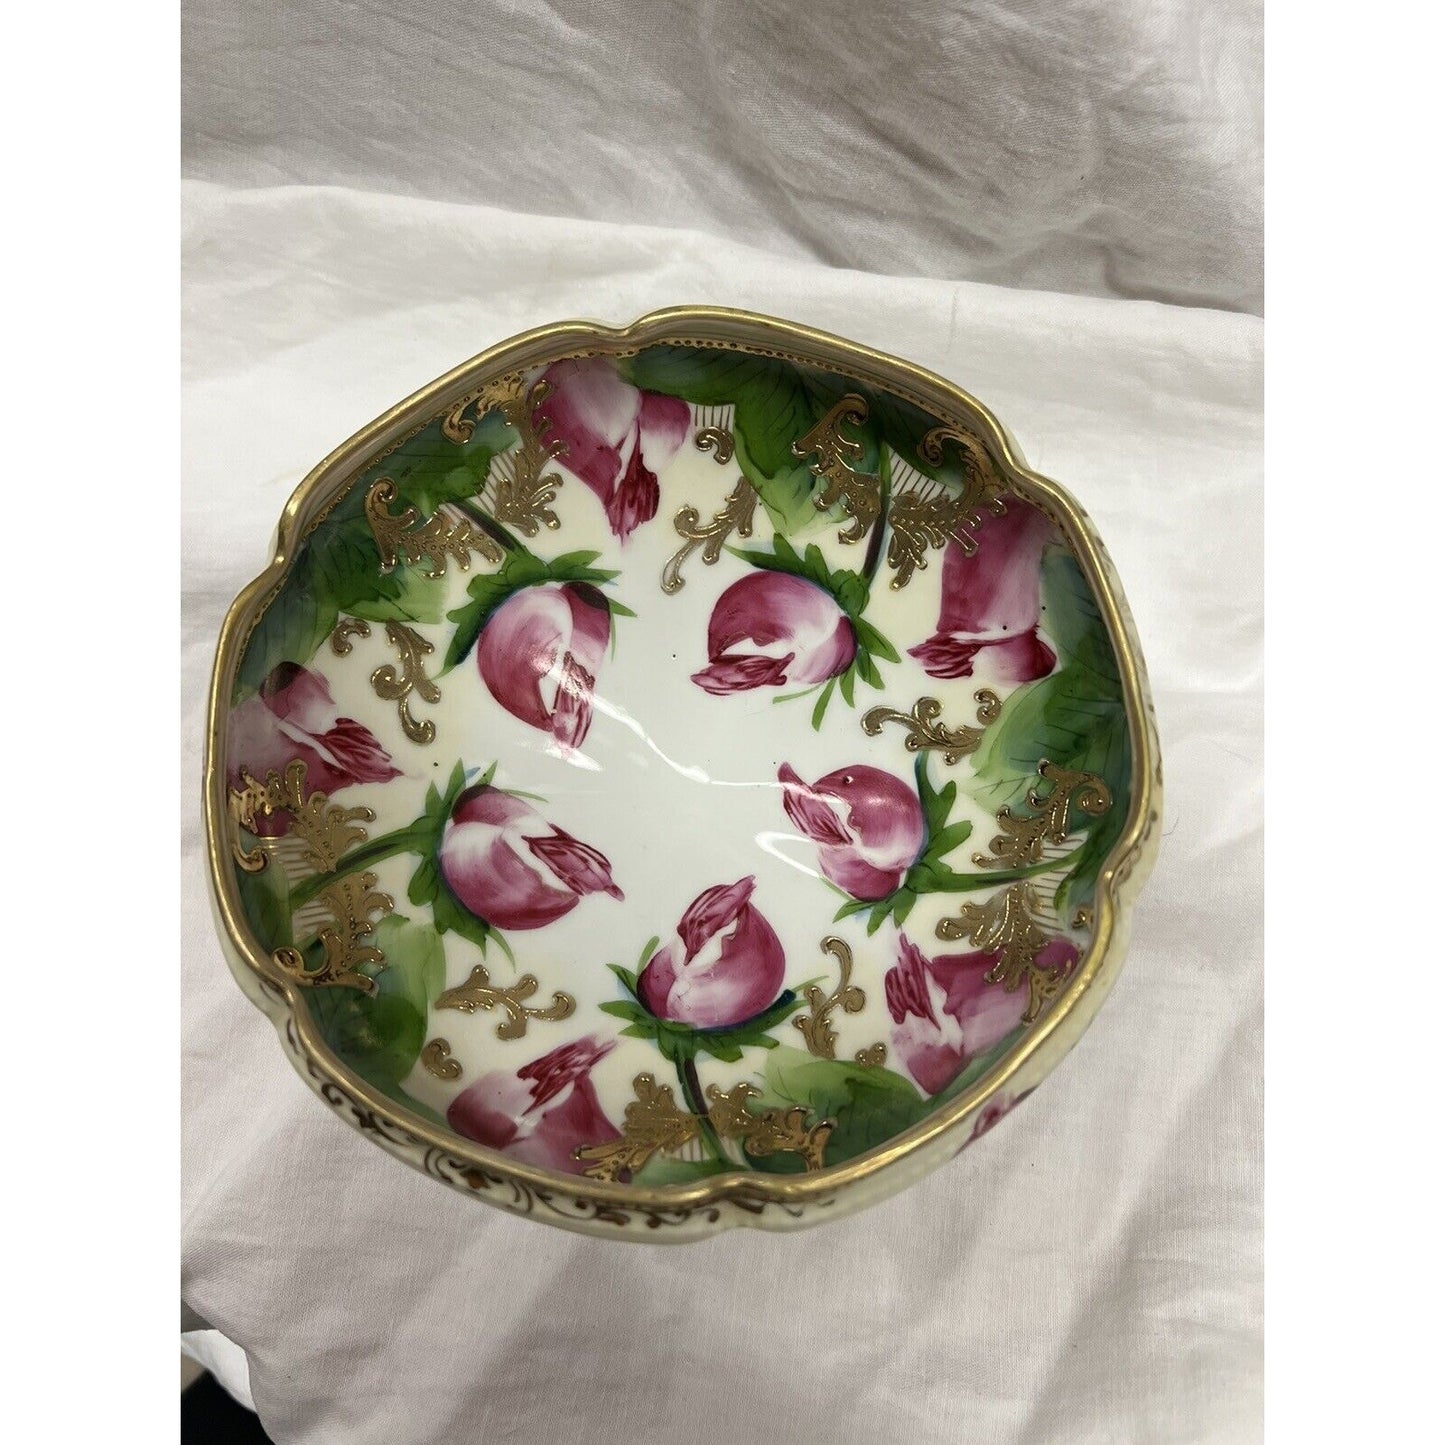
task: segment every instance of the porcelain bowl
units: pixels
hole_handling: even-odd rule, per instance
[[[1082,1032],[1114,979],[1158,831],[1160,766],[1143,665],[1118,580],[1086,515],[1060,486],[1028,470],[997,420],[958,387],[906,363],[788,322],[722,309],[675,309],[620,329],[570,322],[523,334],[457,368],[361,430],[306,477],[282,515],[272,562],[232,605],[220,640],[210,702],[204,797],[217,925],[236,979],[277,1025],[289,1057],[326,1105],[391,1153],[466,1194],[555,1225],[626,1239],[688,1240],[737,1224],[791,1230],[882,1199],[975,1141],[1039,1083]]]

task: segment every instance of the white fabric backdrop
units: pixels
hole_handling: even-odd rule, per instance
[[[450,1445],[477,1440],[758,1442],[1213,1442],[1257,1439],[1260,1431],[1262,927],[1261,322],[1245,315],[828,270],[690,232],[573,222],[333,189],[236,190],[193,182],[185,187],[184,716],[183,1233],[183,1300],[246,1350],[258,1412],[279,1445]],[[1100,526],[1123,577],[1149,660],[1166,766],[1165,840],[1120,983],[1085,1039],[1032,1100],[974,1150],[886,1206],[793,1238],[743,1232],[671,1251],[578,1239],[494,1212],[405,1169],[332,1117],[293,1075],[273,1034],[226,974],[205,900],[198,785],[205,679],[223,609],[263,563],[272,525],[298,478],[349,432],[457,362],[523,327],[578,314],[615,322],[679,302],[740,305],[824,327],[927,365],[974,391],[1010,425],[1030,462],[1072,489]]]
[[[186,0],[184,22],[185,155],[188,175],[239,184],[332,183],[551,215],[687,226],[838,267],[1257,311],[1261,310],[1261,0],[511,0],[479,6],[474,0]]]

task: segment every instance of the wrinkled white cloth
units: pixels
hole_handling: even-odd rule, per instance
[[[557,220],[333,189],[233,190],[190,182],[185,195],[184,624],[183,1095],[183,1301],[245,1350],[259,1416],[279,1445],[459,1445],[473,1440],[822,1445],[837,1442],[1226,1442],[1258,1439],[1261,1418],[1262,690],[1261,322],[1245,315],[828,270],[694,233]],[[1165,840],[1120,981],[1084,1040],[1030,1101],[973,1150],[888,1204],[793,1237],[745,1231],[670,1250],[575,1237],[489,1209],[401,1166],[333,1116],[294,1075],[269,1025],[232,983],[214,937],[204,878],[198,764],[208,670],[223,610],[265,561],[275,520],[296,482],[330,448],[416,387],[520,328],[580,315],[620,323],[655,307],[682,303],[732,304],[809,323],[904,356],[954,379],[997,410],[1034,466],[1070,487],[1099,525],[1124,581],[1149,662],[1166,766]]]
[[[1247,310],[1262,310],[1261,0],[810,0],[805,4],[727,0],[523,0],[478,7],[475,1],[289,0],[284,4],[188,0],[182,16],[186,174],[239,185],[317,183],[491,205],[514,212],[681,226],[846,268]]]

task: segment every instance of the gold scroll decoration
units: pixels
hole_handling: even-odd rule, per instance
[[[862,729],[870,736],[878,736],[887,722],[899,723],[905,728],[904,747],[911,753],[929,750],[942,752],[944,765],[954,765],[963,757],[976,751],[983,739],[987,726],[999,716],[1002,705],[997,695],[988,689],[980,689],[975,694],[977,728],[965,726],[950,728],[941,722],[942,706],[936,698],[920,697],[909,714],[886,706],[873,707],[861,719]]]
[[[544,1008],[531,1007],[526,1003],[539,989],[538,980],[531,974],[524,975],[514,983],[501,989],[493,985],[486,967],[478,963],[464,983],[442,993],[436,1000],[435,1009],[456,1009],[471,1015],[480,1010],[501,1009],[506,1015],[494,1031],[499,1039],[511,1040],[523,1037],[531,1020],[557,1021],[567,1018],[575,1011],[576,1003],[570,995],[559,991],[553,993],[552,1003]]]
[[[985,982],[998,984],[1011,993],[1027,983],[1028,999],[1021,1022],[1033,1023],[1046,1002],[1057,994],[1066,980],[1068,970],[1039,966],[1037,959],[1052,939],[1038,921],[1044,909],[1032,885],[1022,879],[981,903],[963,903],[958,918],[946,918],[937,923],[937,936],[945,941],[969,940],[977,949],[999,955],[985,976]]]
[[[443,434],[456,443],[465,443],[473,434],[476,422],[466,414],[474,410],[477,419],[496,409],[520,439],[516,448],[492,458],[483,495],[494,519],[534,538],[542,526],[554,531],[561,525],[552,505],[563,480],[558,473],[546,471],[547,465],[565,452],[565,444],[559,440],[546,441],[547,421],[536,414],[550,393],[550,386],[541,379],[528,383],[522,373],[512,373],[490,382],[487,387],[455,404],[442,423]]]
[[[1028,867],[1043,861],[1045,841],[1061,846],[1067,839],[1070,807],[1075,806],[1094,818],[1104,815],[1112,805],[1112,795],[1104,781],[1095,774],[1061,768],[1044,758],[1038,768],[1040,776],[1052,786],[1048,794],[1041,794],[1037,787],[1030,789],[1026,797],[1027,806],[1040,811],[1031,817],[1018,817],[1008,806],[999,810],[995,816],[1001,832],[990,841],[988,854],[974,853],[974,862],[981,867],[1014,868]]]
[[[375,820],[373,811],[366,807],[343,807],[331,804],[325,792],[306,790],[306,762],[294,758],[281,774],[272,769],[263,782],[243,770],[241,787],[229,790],[228,808],[233,824],[252,832],[258,817],[283,812],[289,814],[288,832],[304,844],[306,865],[319,874],[334,871],[344,851],[368,836],[361,823]],[[242,848],[238,837],[232,840],[232,854],[243,871],[255,873],[266,867],[268,856],[263,842],[249,852]]]
[[[896,591],[907,585],[916,569],[926,569],[928,551],[942,548],[951,537],[968,557],[976,554],[978,543],[977,533],[987,514],[1002,515],[1007,489],[994,464],[978,438],[951,426],[939,426],[927,433],[918,446],[919,454],[933,466],[943,465],[946,443],[958,448],[962,465],[962,480],[957,489],[942,482],[923,479],[894,493],[889,510],[890,538],[886,562],[895,573],[889,586]]]
[[[719,559],[723,545],[734,532],[741,538],[751,537],[757,498],[756,490],[746,478],[740,478],[723,505],[710,522],[704,524],[697,509],[690,505],[681,507],[674,519],[674,527],[685,543],[669,560],[662,570],[662,590],[670,595],[679,592],[686,583],[679,572],[683,564],[700,547],[704,565],[714,565]]]
[[[450,558],[464,571],[469,569],[473,552],[496,564],[504,557],[499,544],[465,518],[452,521],[440,510],[424,520],[417,508],[409,504],[393,515],[388,506],[397,498],[396,484],[384,476],[373,483],[364,498],[364,512],[380,556],[382,573],[392,572],[402,562],[415,566],[424,560],[430,564],[423,575],[435,579],[444,576]]]
[[[310,967],[304,954],[294,947],[281,947],[272,952],[273,963],[291,978],[309,986],[350,986],[369,994],[377,991],[374,980],[358,971],[365,965],[385,966],[386,960],[381,951],[364,940],[375,930],[374,916],[393,912],[393,899],[376,890],[377,877],[372,871],[340,877],[318,896],[332,917],[332,922],[321,929],[317,937],[322,947],[322,961]]]
[[[639,1074],[633,1081],[636,1098],[625,1107],[621,1138],[576,1149],[573,1157],[588,1164],[583,1172],[589,1177],[607,1182],[631,1179],[658,1151],[675,1152],[698,1138],[701,1128],[700,1117],[678,1107],[671,1086],[659,1085],[651,1073]],[[754,1158],[785,1151],[800,1154],[808,1171],[822,1168],[824,1147],[834,1127],[832,1120],[806,1125],[807,1111],[799,1106],[753,1112],[746,1106],[760,1091],[742,1082],[726,1092],[711,1084],[706,1091],[710,1104],[705,1119],[720,1139],[739,1140],[745,1153]]]
[[[856,543],[865,537],[878,519],[881,508],[881,485],[878,477],[854,470],[850,464],[862,457],[862,444],[842,432],[842,424],[861,425],[868,419],[868,405],[861,396],[850,393],[837,402],[805,436],[792,443],[792,453],[800,459],[815,456],[811,469],[824,483],[823,489],[815,499],[817,510],[826,511],[840,503],[852,521],[839,535],[839,540],[845,543]]]

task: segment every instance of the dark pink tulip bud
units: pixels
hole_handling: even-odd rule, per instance
[[[1039,635],[1041,562],[1045,547],[1057,537],[1052,522],[1038,510],[1014,498],[1001,517],[987,517],[978,532],[978,552],[970,559],[952,539],[946,544],[939,620],[936,635],[909,650],[930,676],[942,678],[974,677],[1006,684],[1025,683],[1049,675],[1058,658]]]
[[[272,770],[282,774],[288,764],[297,758],[307,764],[306,789],[331,794],[351,784],[387,781],[400,773],[374,735],[358,721],[340,716],[324,676],[286,661],[271,670],[258,693],[235,709],[229,717],[227,753],[232,786],[239,786],[242,768],[261,780]],[[257,834],[270,836],[284,832],[289,822],[280,814],[256,819]]]
[[[692,675],[692,680],[709,693],[718,695],[767,686],[821,683],[846,671],[856,653],[856,641],[851,624],[835,600],[821,588],[803,578],[781,572],[758,570],[730,585],[719,597],[709,621],[707,644],[710,666]]]
[[[774,930],[750,901],[756,881],[750,876],[732,885],[718,885],[704,891],[687,909],[679,924],[677,938],[654,954],[638,978],[638,993],[644,1006],[657,1017],[706,1029],[732,1026],[763,1012],[781,993],[785,969],[784,950]]]
[[[603,1111],[590,1075],[592,1069],[615,1045],[592,1036],[563,1045],[514,1072],[494,1071],[482,1076],[456,1096],[447,1110],[447,1122],[456,1133],[492,1148],[505,1151],[527,1163],[568,1173],[581,1173],[586,1166],[572,1157],[575,1149],[618,1139],[622,1136]]]
[[[612,532],[624,541],[635,528],[655,516],[659,501],[658,473],[676,455],[691,429],[691,408],[681,399],[641,391],[622,380],[609,360],[600,357],[556,362],[542,375],[550,390],[538,413],[551,424],[547,439],[562,441],[567,449],[558,459],[596,494],[604,505]]]
[[[893,1049],[910,1075],[927,1095],[938,1094],[975,1058],[988,1051],[1021,1023],[1023,997],[985,979],[1001,956],[996,952],[973,952],[927,959],[905,934],[898,935],[898,961],[884,977],[885,998],[893,1023]],[[1070,970],[1078,957],[1075,945],[1062,938],[1049,941],[1036,960],[1045,969]]]
[[[487,784],[461,792],[443,834],[438,863],[449,890],[468,911],[504,932],[542,928],[571,910],[582,896],[600,891],[620,900],[624,895],[613,881],[606,856],[549,824],[526,801]]]
[[[914,789],[891,774],[870,766],[858,765],[830,773],[809,787],[786,762],[779,768],[778,777],[784,788],[784,808],[795,826],[818,845],[819,866],[827,878],[855,898],[874,901],[894,892],[918,857],[926,839],[922,810]]]
[[[550,733],[564,749],[580,747],[590,726],[595,683],[610,640],[611,616],[606,600],[596,587],[583,583],[543,583],[522,589],[507,599],[486,621],[476,647],[477,666],[485,686],[502,707],[527,724]]]

